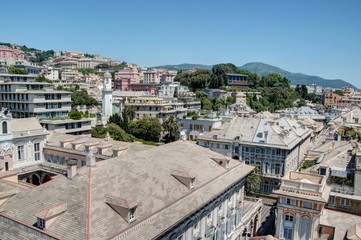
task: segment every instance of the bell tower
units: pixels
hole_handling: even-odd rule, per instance
[[[103,124],[106,124],[109,118],[113,113],[113,108],[112,89],[112,79],[111,74],[107,71],[104,75],[103,81],[102,98],[102,120]]]

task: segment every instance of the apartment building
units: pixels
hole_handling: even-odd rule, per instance
[[[158,118],[162,122],[170,116],[174,116],[177,118],[183,117],[187,113],[187,109],[184,107],[184,103],[180,102],[175,99],[165,99],[157,97],[140,96],[138,97],[130,98],[128,102],[125,103],[126,106],[132,106],[136,114],[136,119],[143,118]]]
[[[309,148],[312,131],[306,127],[300,122],[294,119],[282,118],[238,117],[233,117],[230,122],[225,122],[218,128],[213,128],[213,132],[206,132],[202,135],[198,135],[198,144],[205,147],[228,156],[245,161],[246,164],[256,165],[260,171],[262,178],[261,191],[266,194],[279,187],[281,177],[291,171],[295,171],[303,161],[305,153]]]
[[[0,59],[9,59],[24,60],[25,58],[24,52],[20,50],[9,47],[8,46],[0,45]]]
[[[192,117],[180,118],[178,119],[178,123],[180,130],[184,130],[186,135],[187,140],[197,140],[199,135],[204,133],[205,132],[210,132],[214,129],[219,128],[222,124],[222,119],[218,117],[204,117],[200,116],[200,117],[196,119],[192,119]]]
[[[70,92],[53,90],[53,84],[49,83],[39,82],[32,81],[33,76],[23,75],[8,76],[11,74],[6,74],[6,78],[14,79],[11,81],[0,81],[0,107],[9,110],[14,118],[21,118],[32,117],[43,118],[66,117],[71,109],[71,99]],[[2,77],[0,73],[0,78]]]

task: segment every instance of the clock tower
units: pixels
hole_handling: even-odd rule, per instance
[[[13,137],[11,123],[12,116],[11,115],[5,108],[2,108],[0,112],[0,159],[3,161],[0,161],[0,172],[3,171],[7,171],[11,169],[13,164],[12,159],[12,143]]]

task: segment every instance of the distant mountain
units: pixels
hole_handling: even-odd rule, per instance
[[[277,67],[270,65],[262,63],[256,62],[251,62],[253,63],[248,63],[238,68],[245,69],[258,74],[258,75],[265,76],[271,73],[277,73],[289,79],[293,85],[302,84],[308,85],[312,84],[316,84],[325,87],[337,88],[341,88],[347,86],[351,86],[356,89],[356,87],[349,83],[343,80],[339,79],[330,80],[315,76],[306,75],[301,73],[292,73]],[[169,65],[157,66],[153,68],[162,68],[172,70],[187,70],[195,68],[205,69],[212,70],[213,65],[192,64],[188,63],[176,65]]]
[[[347,86],[351,86],[356,89],[356,87],[349,83],[343,80],[339,79],[330,80],[315,76],[306,75],[301,73],[292,73],[271,65],[266,64],[257,62],[251,62],[253,63],[248,63],[240,67],[241,69],[245,69],[258,74],[258,75],[265,76],[271,73],[277,73],[285,77],[290,80],[292,85],[303,84],[308,85],[312,84],[316,84],[325,87],[337,88],[341,88]]]
[[[213,66],[214,65],[206,65],[198,64],[182,63],[184,64],[172,65],[166,65],[151,67],[154,68],[159,68],[171,70],[177,70],[175,71],[182,70],[189,70],[195,68],[211,70]]]

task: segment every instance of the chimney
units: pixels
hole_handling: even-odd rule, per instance
[[[77,161],[79,160],[74,159],[70,159],[70,158],[66,160],[67,166],[67,176],[70,180],[71,179],[77,174]]]
[[[86,160],[86,166],[89,167],[95,167],[96,165],[96,159],[92,151],[91,151],[87,153]]]

